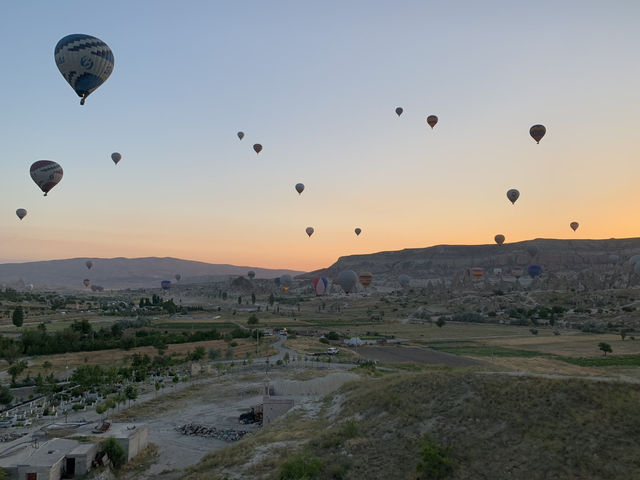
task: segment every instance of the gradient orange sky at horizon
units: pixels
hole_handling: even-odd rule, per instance
[[[636,136],[640,128],[640,64],[635,60],[640,39],[640,4],[628,2],[552,1],[518,5],[513,2],[378,2],[350,1],[320,6],[284,1],[225,4],[198,1],[183,7],[167,1],[134,4],[117,0],[107,8],[74,1],[54,6],[44,2],[7,7],[7,25],[0,32],[0,51],[11,74],[2,79],[0,129],[5,159],[4,174],[0,179],[0,262],[73,258],[168,256],[214,263],[309,270],[327,267],[341,256],[444,244],[492,244],[495,234],[504,234],[507,243],[538,238],[619,238],[640,236],[640,147]],[[82,106],[54,67],[53,48],[61,36],[77,32],[92,34],[108,43],[116,55],[114,73]],[[28,176],[29,164],[39,159],[55,159],[65,168],[64,180],[44,198]],[[529,126],[544,123],[548,132],[538,146],[529,136]],[[514,206],[505,198],[510,187],[522,193]],[[440,122],[432,131],[425,122],[428,114],[437,114]],[[109,159],[114,150],[124,155],[117,167]],[[29,211],[22,222],[14,214],[18,207]],[[250,147],[260,142],[265,149],[257,156]],[[293,188],[298,181],[307,187],[301,196]],[[581,223],[576,233],[569,228],[571,220]],[[308,225],[316,230],[310,239],[304,231]],[[394,111],[398,105],[405,109],[399,118]]]

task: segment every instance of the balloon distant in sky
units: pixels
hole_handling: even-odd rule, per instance
[[[89,286],[91,282],[90,279],[86,278],[88,279],[84,279],[83,282],[84,286],[87,287]]]
[[[116,166],[121,159],[122,159],[122,155],[120,153],[116,152],[115,152],[111,154],[111,158],[115,165],[116,163]]]
[[[479,267],[474,267],[470,269],[471,276],[472,276],[474,280],[478,280],[482,279],[484,272],[483,268]]]
[[[501,234],[499,234],[494,237],[495,242],[500,246],[505,242],[505,236]]]
[[[615,254],[610,254],[608,257],[609,262],[613,264],[614,264],[618,263],[619,259],[619,256]]]
[[[312,227],[307,227],[305,231],[310,238],[311,236],[314,232],[314,228]]]
[[[511,272],[513,276],[517,279],[519,279],[523,274],[523,268],[519,266],[515,266],[511,268]]]
[[[164,292],[168,292],[170,290],[171,286],[171,281],[167,280],[163,280],[162,282],[161,280],[161,287]]]
[[[21,221],[27,214],[27,210],[23,208],[20,208],[16,210],[16,214]]]
[[[530,133],[531,137],[535,140],[538,145],[540,141],[545,135],[546,133],[546,128],[542,125],[533,125],[530,129]]]
[[[236,133],[238,134],[237,135],[240,140],[242,140],[243,139],[245,134],[243,133],[245,132],[240,131]]]
[[[533,258],[538,252],[538,248],[534,245],[529,245],[526,249],[531,258]]]
[[[97,285],[91,285],[90,289],[91,287],[92,292],[104,291],[104,287]]]
[[[299,183],[295,185],[295,189],[300,195],[303,192],[305,188],[304,184],[300,183]]]
[[[433,129],[438,122],[438,117],[435,115],[429,115],[427,118],[427,122],[432,129]]]
[[[261,144],[255,144],[254,143],[253,148],[257,155],[258,154],[262,151],[262,147],[263,148]]]
[[[256,275],[255,271],[251,271],[253,270],[249,271],[247,275],[249,279],[253,280],[253,277],[254,279]]]
[[[361,228],[355,228],[355,231],[354,229],[356,236],[359,236],[362,231]]]
[[[316,295],[322,295],[326,293],[328,286],[328,280],[324,277],[317,277],[312,280],[312,284],[314,288]]]
[[[365,289],[366,288],[372,283],[373,277],[371,273],[369,272],[364,272],[359,275],[359,280]]]
[[[405,288],[408,286],[409,286],[410,281],[410,277],[406,274],[400,274],[398,277],[398,281],[403,288]]]
[[[91,269],[93,266],[93,262],[91,260],[87,260],[85,263],[86,267],[89,269]]]
[[[401,107],[397,107],[395,110],[396,114],[399,116],[401,116],[403,112],[403,108]]]
[[[285,291],[289,290],[292,284],[292,279],[291,275],[287,274],[285,274],[280,277],[280,284]]]
[[[520,195],[520,192],[516,189],[511,189],[507,191],[507,197],[511,202],[513,205],[516,202]]]
[[[44,193],[44,196],[47,196],[48,192],[60,182],[63,176],[63,169],[58,163],[48,160],[40,160],[33,163],[30,168],[30,175],[33,180]]]
[[[539,265],[529,265],[527,272],[532,278],[534,278],[542,274],[542,267]]]
[[[114,64],[114,56],[107,44],[95,37],[83,34],[72,34],[61,39],[57,44],[54,51],[55,62],[61,74],[81,99],[82,106],[88,96],[108,79],[113,70]]]
[[[352,270],[344,270],[339,273],[338,278],[338,283],[342,288],[344,292],[348,295],[352,291],[356,284],[358,280],[358,275]]]
[[[571,222],[570,225],[571,229],[575,232],[578,228],[579,227],[579,223],[574,221],[575,222]]]
[[[174,278],[179,282],[181,279],[181,274],[175,274]]]

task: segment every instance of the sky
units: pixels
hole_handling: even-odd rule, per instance
[[[616,238],[640,236],[640,115],[640,1],[428,1],[332,0],[309,2],[293,1],[44,1],[4,2],[0,19],[0,56],[3,66],[0,93],[0,135],[3,171],[0,180],[0,263],[80,257],[174,257],[207,262],[309,271],[329,266],[341,256],[444,244],[488,244],[500,232],[508,243],[536,238]],[[79,99],[57,70],[52,53],[58,40],[72,32],[94,35],[108,44],[116,57],[113,75],[80,106]],[[29,165],[43,158],[61,163],[65,177],[45,198],[29,176]],[[528,133],[533,124],[544,124],[548,132],[538,146]],[[522,194],[514,206],[505,197],[511,187]],[[425,121],[430,113],[440,118],[433,131]],[[115,150],[124,156],[117,166],[109,158]],[[14,213],[18,207],[29,211],[21,222]],[[264,145],[259,156],[251,149],[254,142]],[[293,187],[300,181],[306,188],[300,196]],[[576,233],[568,227],[571,221],[580,222]],[[316,230],[310,238],[304,231],[309,225]]]

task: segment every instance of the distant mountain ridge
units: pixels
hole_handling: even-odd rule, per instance
[[[82,283],[85,278],[91,279],[91,284],[113,289],[138,288],[157,288],[162,280],[176,282],[175,275],[181,274],[180,283],[199,283],[244,275],[251,269],[256,273],[256,278],[274,278],[286,274],[294,276],[304,272],[285,269],[272,269],[224,264],[213,264],[170,257],[161,257],[130,258],[119,257],[115,258],[78,258],[18,263],[10,263],[0,264],[0,283],[18,288],[22,285],[34,284],[36,288],[58,287],[84,288]],[[89,270],[84,263],[88,260],[93,261],[93,267]]]
[[[618,256],[616,264],[620,267],[632,256],[640,253],[640,238],[590,240],[548,239],[539,238],[531,240],[500,245],[495,244],[475,245],[440,245],[429,247],[380,252],[371,254],[344,256],[328,268],[302,274],[297,278],[304,279],[322,276],[335,280],[341,270],[351,269],[358,273],[371,272],[378,281],[394,281],[398,274],[407,274],[413,278],[451,278],[473,267],[480,267],[488,271],[495,268],[503,269],[506,273],[511,267],[538,264],[542,265],[544,271],[559,274],[569,271],[573,272],[592,270],[595,265],[604,268],[612,264],[611,255]],[[537,253],[533,256],[526,250],[531,246],[537,247]]]

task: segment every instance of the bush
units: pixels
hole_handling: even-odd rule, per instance
[[[109,438],[102,442],[102,448],[107,455],[112,464],[115,469],[118,469],[125,463],[126,459],[124,450],[120,444],[113,438]]]
[[[322,336],[319,340],[321,343],[328,344],[330,343],[328,339],[323,337]]]
[[[247,323],[250,325],[254,325],[259,323],[259,321],[258,317],[254,314],[252,314],[248,319]]]
[[[446,477],[452,470],[452,459],[448,456],[449,448],[444,448],[433,441],[426,433],[421,442],[421,460],[417,467],[419,474],[419,478],[428,479],[441,479]]]
[[[300,452],[287,459],[282,466],[280,476],[280,480],[310,480],[318,476],[322,471],[324,466],[321,460],[308,452]]]

